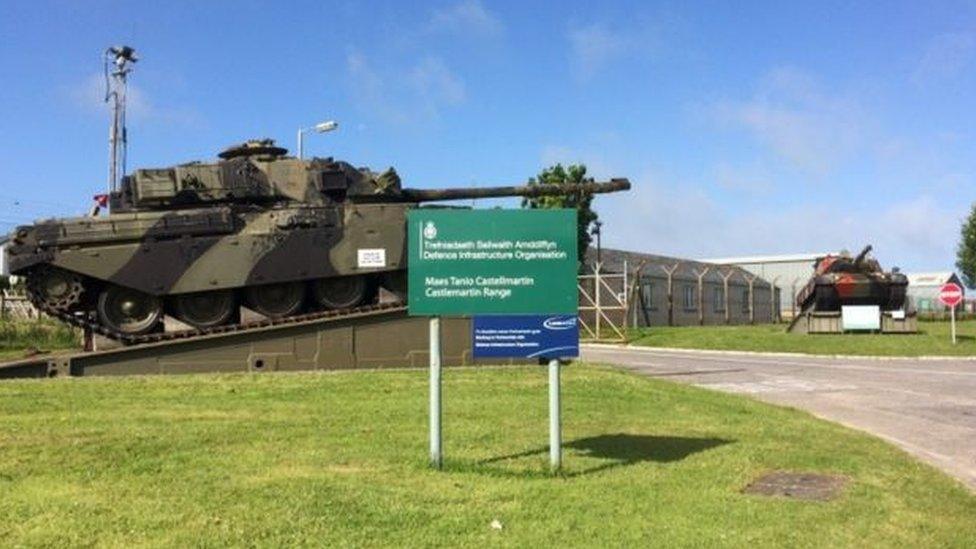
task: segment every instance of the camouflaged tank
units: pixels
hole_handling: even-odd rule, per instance
[[[425,201],[508,196],[535,196],[573,192],[602,193],[629,189],[627,179],[565,187],[542,185],[469,189],[416,190],[403,188],[393,168],[379,174],[332,158],[300,160],[269,140],[250,141],[223,151],[215,163],[194,162],[162,169],[141,169],[124,178],[119,191],[110,197],[111,215],[46,220],[15,229],[7,249],[11,273],[26,277],[29,297],[41,310],[91,319],[110,332],[133,336],[160,330],[166,313],[198,329],[238,322],[241,305],[275,320],[311,310],[351,308],[375,301],[380,286],[402,297],[406,291],[406,211]]]
[[[908,283],[907,277],[896,269],[891,272],[884,272],[878,261],[868,255],[872,248],[869,244],[853,259],[849,253],[825,256],[817,260],[813,277],[798,294],[797,303],[801,310],[832,311],[839,311],[842,305],[877,305],[884,311],[900,309],[904,307]]]

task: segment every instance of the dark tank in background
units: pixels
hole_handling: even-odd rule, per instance
[[[135,335],[161,330],[163,316],[169,314],[198,329],[238,322],[241,304],[272,320],[313,310],[350,308],[374,302],[380,287],[402,297],[406,291],[406,211],[426,201],[496,197],[616,192],[631,187],[626,179],[568,185],[443,189],[406,189],[393,169],[379,173],[330,158],[305,160],[292,157],[270,140],[248,141],[221,152],[217,162],[195,162],[158,169],[140,169],[124,178],[118,191],[109,196],[110,215],[45,220],[15,229],[7,255],[12,274],[26,277],[29,298],[41,311],[84,318],[111,333]]]

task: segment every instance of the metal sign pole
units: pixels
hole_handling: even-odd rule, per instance
[[[442,416],[441,411],[441,368],[440,317],[435,316],[430,318],[429,352],[430,358],[429,402],[430,408],[429,412],[430,434],[430,461],[432,466],[438,469],[442,468],[442,446],[441,423]]]
[[[951,329],[952,343],[956,345],[956,330],[955,313],[956,305],[950,306],[951,321]]]
[[[550,464],[552,472],[557,472],[561,467],[561,415],[560,407],[560,361],[556,359],[549,360],[549,402],[550,424],[549,426]]]

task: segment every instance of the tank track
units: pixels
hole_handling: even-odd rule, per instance
[[[224,334],[249,330],[257,328],[272,327],[323,319],[331,319],[361,314],[400,309],[406,305],[403,301],[369,305],[346,309],[337,309],[297,315],[275,320],[265,319],[241,323],[224,325],[206,329],[190,329],[141,335],[131,335],[111,330],[98,322],[93,313],[72,313],[55,309],[42,303],[32,303],[41,312],[67,324],[111,339],[126,345],[137,345],[187,339],[215,334]]]

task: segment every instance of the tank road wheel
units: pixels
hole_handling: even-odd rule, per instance
[[[316,304],[327,309],[343,309],[355,307],[365,302],[370,295],[370,285],[366,276],[348,276],[320,279],[312,282],[312,292]]]
[[[305,285],[299,282],[253,286],[246,289],[246,300],[249,307],[260,314],[269,318],[276,319],[294,315],[301,311],[305,301]]]
[[[84,290],[83,281],[80,275],[57,268],[41,268],[27,277],[27,291],[32,302],[60,311],[68,311],[80,305]]]
[[[162,302],[157,297],[134,290],[118,286],[109,286],[100,293],[97,305],[98,316],[101,323],[110,329],[128,335],[140,335],[152,332],[160,322],[163,316]]]
[[[173,297],[173,311],[180,320],[198,329],[203,329],[228,324],[238,311],[238,304],[234,292],[230,290],[221,290],[177,295]]]

